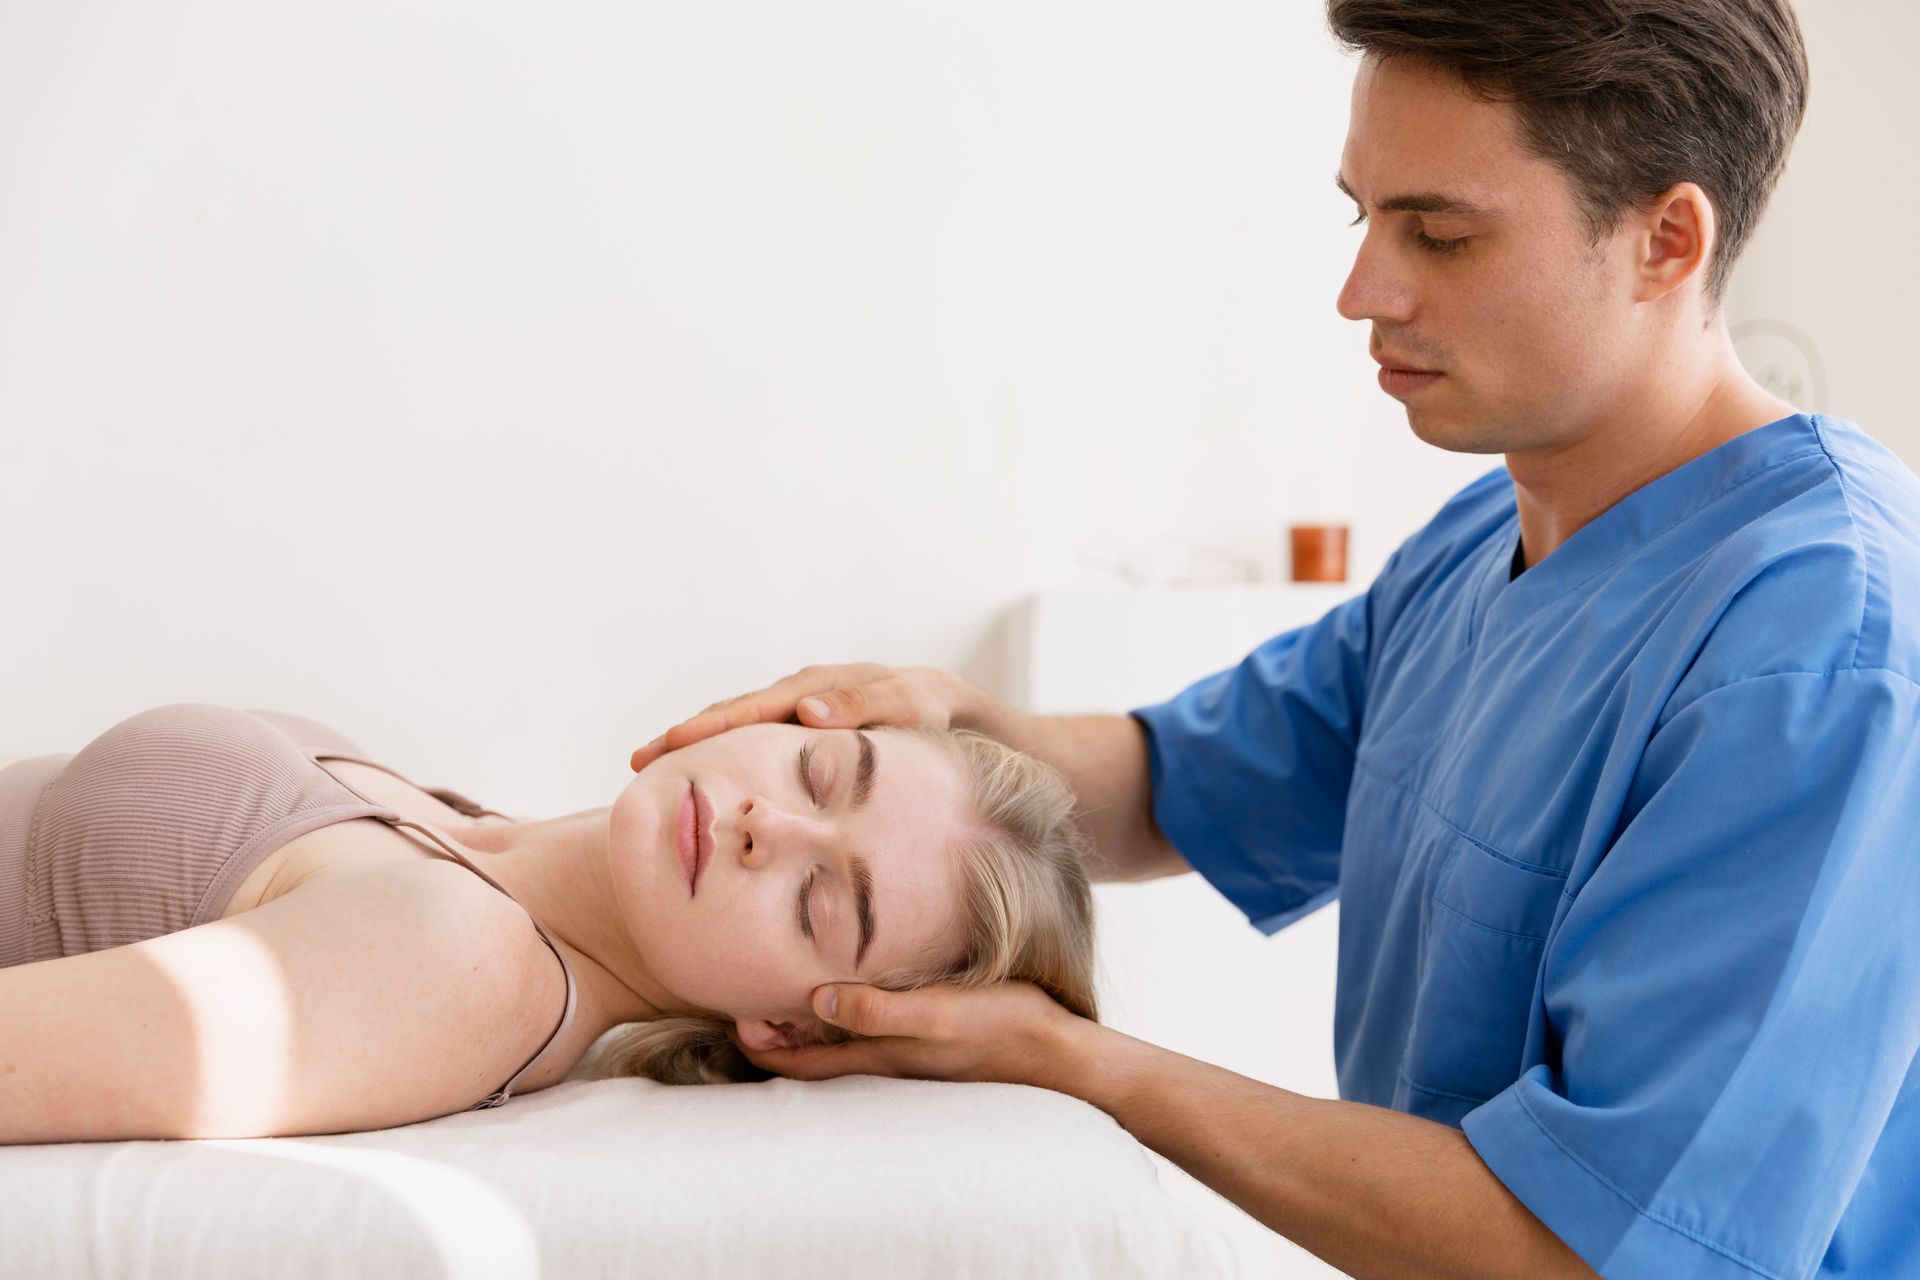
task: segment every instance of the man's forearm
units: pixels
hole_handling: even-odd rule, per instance
[[[1094,1103],[1149,1146],[1271,1228],[1355,1277],[1551,1280],[1556,1277],[1593,1277],[1594,1272],[1499,1182],[1458,1129],[1376,1106],[1303,1097],[1144,1042],[1091,1022],[1077,1021],[1067,1027],[1068,1042],[1050,1057],[1056,1072],[1039,1083]]]
[[[1078,797],[1080,817],[1109,868],[1093,868],[1097,880],[1131,880],[1183,869],[1152,818],[1148,748],[1144,728],[1128,715],[1038,715],[1021,712],[996,699],[984,699],[962,716],[961,726],[976,729],[1059,768],[1067,775]]]

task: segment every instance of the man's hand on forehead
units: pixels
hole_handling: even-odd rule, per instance
[[[732,728],[765,723],[793,723],[814,727],[852,728],[867,725],[918,725],[949,728],[973,687],[947,673],[928,668],[899,669],[876,663],[809,666],[759,690],[722,700],[674,726],[632,754],[630,765],[636,773],[668,752],[696,743]]]

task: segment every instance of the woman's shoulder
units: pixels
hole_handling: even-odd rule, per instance
[[[276,1136],[357,1131],[410,1123],[467,1109],[510,1077],[550,1035],[564,985],[545,949],[509,899],[478,896],[434,864],[423,862],[361,874],[320,877],[256,911],[112,949],[0,972],[0,1001],[52,1031],[18,1047],[19,1105],[0,1118],[0,1142]],[[139,1037],[104,1035],[102,1028],[143,1025]]]
[[[517,900],[451,859],[388,860],[375,857],[358,866],[343,859],[281,896],[280,902],[298,900],[298,909],[321,915],[333,913],[344,931],[363,928],[356,902],[408,903],[406,938],[395,940],[395,956],[408,959],[396,978],[433,982],[448,971],[448,950],[461,957],[477,943],[486,960],[455,973],[486,974],[472,998],[487,998],[514,1032],[510,1039],[525,1050],[491,1084],[495,1088],[551,1041],[549,1060],[517,1082],[515,1093],[529,1093],[559,1082],[598,1036],[592,1016],[577,1016],[563,1032],[556,1029],[584,957],[554,940],[544,936],[529,911]],[[588,984],[577,989],[582,1015],[587,1015],[592,993]],[[521,1033],[531,1026],[544,1029],[541,1038]]]
[[[383,958],[385,980],[425,991],[441,988],[449,1004],[491,1009],[510,1051],[489,1054],[486,1084],[471,1100],[477,1101],[526,1062],[549,1035],[567,996],[568,978],[522,904],[448,858],[389,859],[376,856],[359,863],[341,860],[302,881],[253,914],[256,920],[270,913],[294,919],[342,958],[357,948],[375,949]]]

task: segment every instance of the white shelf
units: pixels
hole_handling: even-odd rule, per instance
[[[1278,584],[1200,589],[1048,593],[1028,598],[1014,621],[1011,664],[1014,700],[1028,710],[1046,713],[1119,710],[1164,699],[1199,678],[1233,664],[1269,636],[1312,622],[1362,589],[1350,584]]]

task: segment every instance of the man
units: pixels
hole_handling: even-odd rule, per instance
[[[1196,869],[1270,933],[1339,894],[1342,906],[1336,1046],[1342,1101],[1309,1100],[1055,1012],[1030,989],[893,993],[853,985],[815,993],[821,1016],[874,1039],[753,1055],[767,1069],[808,1079],[853,1072],[1025,1081],[1079,1095],[1273,1228],[1355,1276],[1920,1277],[1920,1075],[1920,481],[1850,423],[1795,413],[1740,369],[1719,312],[1728,274],[1782,168],[1805,103],[1805,52],[1784,0],[1331,0],[1333,31],[1362,56],[1338,178],[1367,227],[1338,309],[1371,325],[1371,349],[1416,435],[1445,449],[1506,455],[1403,545],[1365,594],[1162,704],[1123,716],[1029,717],[938,671],[816,667],[695,717],[635,754],[635,764],[734,724],[794,716],[811,725],[930,721],[979,728],[1055,763],[1071,776],[1111,879],[1139,879]]]

